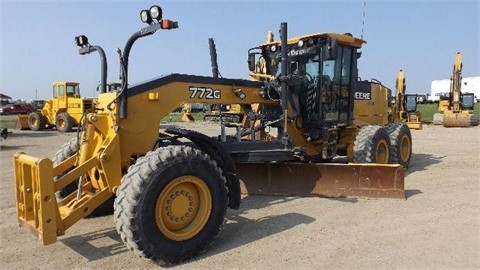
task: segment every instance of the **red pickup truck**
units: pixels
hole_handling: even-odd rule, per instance
[[[36,110],[32,105],[28,104],[9,104],[0,108],[0,115],[19,114],[28,114]]]

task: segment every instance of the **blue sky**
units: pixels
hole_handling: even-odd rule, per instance
[[[267,30],[277,33],[281,22],[288,21],[289,37],[317,32],[349,32],[356,36],[362,35],[364,0],[338,1],[193,1],[38,1],[0,0],[1,27],[1,42],[0,91],[16,99],[34,99],[36,90],[39,98],[50,98],[52,81],[67,80],[80,82],[83,96],[96,96],[95,88],[100,79],[100,61],[97,53],[80,57],[73,38],[81,33],[87,35],[91,44],[103,46],[109,62],[108,81],[118,80],[118,61],[116,49],[123,48],[130,35],[144,26],[139,19],[139,11],[158,3],[163,9],[164,18],[178,20],[180,28],[169,31],[159,31],[154,35],[137,41],[132,50],[130,60],[130,83],[137,83],[162,75],[173,73],[211,75],[207,38],[213,37],[216,41],[220,71],[223,76],[229,78],[249,78],[246,61],[248,49],[266,41]],[[398,69],[405,70],[408,93],[430,92],[430,80],[450,78],[455,52],[460,51],[463,55],[463,77],[480,76],[480,1],[367,1],[364,34],[367,43],[362,50],[363,54],[359,62],[359,74],[362,79],[374,78],[393,89]]]

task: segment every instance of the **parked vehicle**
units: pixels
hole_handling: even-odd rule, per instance
[[[420,104],[425,104],[427,103],[427,99],[429,97],[425,94],[417,94],[417,103]]]
[[[36,108],[34,109],[42,109],[45,103],[45,100],[33,100],[31,103],[32,106]]]
[[[18,114],[28,114],[34,111],[35,111],[35,109],[32,105],[28,104],[9,104],[0,108],[0,113],[1,115]]]

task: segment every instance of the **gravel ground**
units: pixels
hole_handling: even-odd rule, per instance
[[[422,131],[412,131],[414,145],[412,161],[406,177],[406,190],[407,200],[383,199],[336,199],[262,196],[244,196],[240,210],[228,210],[226,223],[215,244],[202,255],[180,265],[170,268],[187,269],[388,269],[423,268],[427,269],[452,268],[480,269],[480,169],[479,165],[480,145],[480,127],[459,129],[427,125]],[[2,269],[139,269],[154,269],[160,266],[139,258],[125,247],[117,234],[112,216],[82,220],[72,227],[53,245],[43,246],[26,231],[18,227],[16,219],[12,161],[12,155],[19,150],[38,157],[51,157],[63,143],[73,137],[75,133],[61,134],[55,131],[35,132],[14,130],[9,139],[0,141],[0,242],[0,265]],[[194,129],[211,133],[214,128],[199,124],[189,124]]]

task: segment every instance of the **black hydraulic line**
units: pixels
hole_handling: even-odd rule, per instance
[[[123,64],[122,87],[120,95],[120,102],[119,119],[127,119],[127,96],[125,91],[128,87],[128,71],[129,55],[132,47],[136,40],[140,38],[154,34],[157,30],[161,28],[161,24],[157,23],[144,28],[139,31],[135,32],[128,40],[124,48],[123,53]]]

